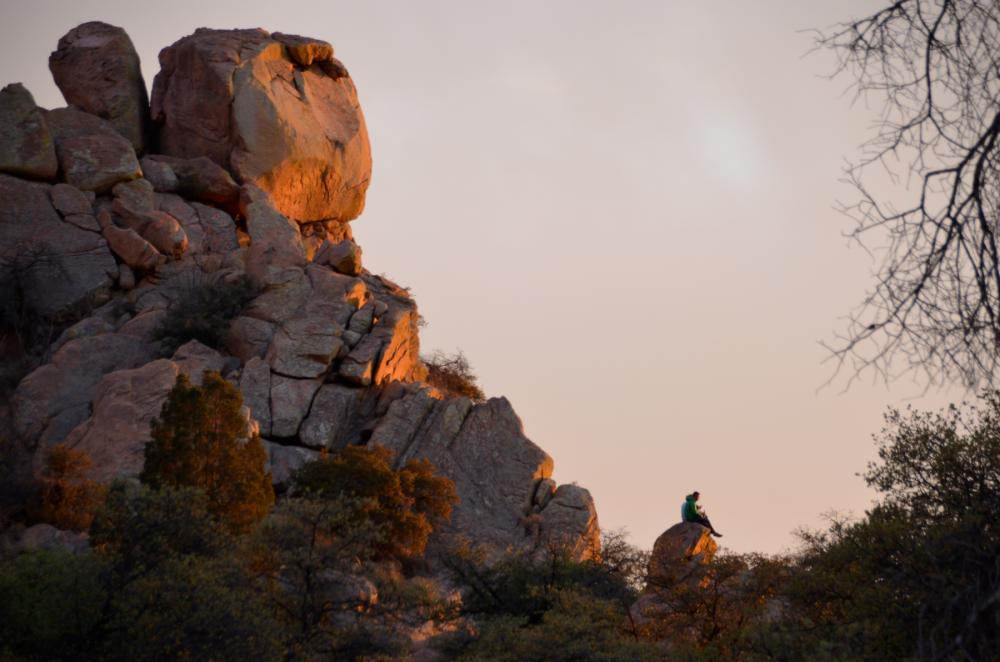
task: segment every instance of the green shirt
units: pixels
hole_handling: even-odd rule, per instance
[[[689,522],[693,521],[697,521],[700,517],[696,501],[692,495],[688,495],[682,508],[682,519]]]

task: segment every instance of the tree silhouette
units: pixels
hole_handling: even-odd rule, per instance
[[[930,386],[957,381],[969,387],[996,382],[1000,344],[1000,250],[997,238],[1000,196],[1000,6],[993,0],[898,0],[865,17],[817,34],[817,46],[832,50],[839,59],[835,73],[853,76],[857,95],[883,103],[877,131],[864,146],[861,158],[847,168],[846,176],[860,196],[843,210],[857,222],[849,237],[871,248],[878,260],[875,285],[833,342],[826,343],[839,372],[846,369],[851,381],[869,372],[887,382],[907,373]],[[873,170],[883,167],[894,183],[907,186],[903,204],[873,189]]]
[[[158,418],[151,422],[152,441],[145,446],[145,463],[141,479],[156,488],[165,485],[195,487],[205,492],[210,512],[236,532],[245,531],[267,514],[275,500],[269,472],[265,471],[266,453],[258,436],[251,435],[246,418],[241,414],[242,398],[238,390],[215,372],[205,372],[202,386],[193,386],[186,375],[180,374]]]

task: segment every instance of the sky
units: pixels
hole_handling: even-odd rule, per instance
[[[595,498],[603,529],[627,528],[633,542],[646,548],[678,519],[682,497],[696,488],[726,547],[735,551],[776,553],[795,549],[795,530],[820,526],[825,512],[862,514],[874,496],[858,475],[875,456],[873,440],[888,406],[935,408],[965,395],[904,383],[822,387],[833,370],[819,341],[830,340],[872,283],[873,259],[843,238],[852,224],[834,208],[853,194],[840,180],[843,166],[869,134],[878,106],[852,102],[847,79],[830,81],[830,54],[811,51],[810,28],[823,28],[881,5],[870,1],[536,1],[479,2],[407,0],[260,2],[120,2],[116,0],[0,0],[0,85],[21,80],[44,108],[65,105],[46,66],[60,36],[84,20],[101,20],[126,28],[138,50],[148,86],[158,69],[157,51],[199,27],[257,27],[329,40],[353,77],[369,127],[374,163],[366,210],[352,225],[368,269],[410,287],[428,324],[422,331],[423,350],[464,351],[489,396],[506,395],[520,416],[528,436],[554,457],[556,480],[586,486]]]

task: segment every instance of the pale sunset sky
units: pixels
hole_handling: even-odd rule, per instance
[[[677,519],[683,496],[696,488],[726,547],[741,552],[793,549],[795,528],[818,526],[825,511],[862,513],[873,497],[857,474],[875,454],[871,435],[880,429],[887,405],[936,408],[963,392],[922,394],[922,385],[860,383],[841,394],[843,383],[818,391],[832,370],[818,341],[829,340],[871,284],[873,261],[842,237],[852,224],[833,208],[853,192],[837,179],[868,133],[878,104],[852,103],[847,79],[827,80],[833,62],[827,53],[808,54],[813,38],[803,30],[831,25],[882,5],[871,1],[522,1],[229,1],[0,0],[0,86],[21,80],[44,108],[65,105],[46,66],[60,36],[82,21],[99,20],[126,28],[139,53],[148,87],[158,69],[157,52],[198,27],[257,27],[329,40],[355,80],[371,137],[374,165],[366,212],[352,224],[368,269],[410,286],[428,323],[422,334],[423,349],[464,350],[488,395],[507,395],[524,422],[527,434],[555,458],[557,480],[590,488],[604,528],[627,527],[634,543],[647,547]]]

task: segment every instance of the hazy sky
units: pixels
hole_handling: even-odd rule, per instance
[[[81,21],[101,20],[125,27],[139,50],[148,86],[157,71],[157,51],[198,27],[255,27],[330,40],[358,86],[372,141],[374,169],[366,212],[353,225],[368,268],[411,286],[428,324],[422,335],[424,349],[465,350],[489,395],[507,395],[519,413],[529,436],[555,457],[557,480],[590,488],[604,528],[628,527],[634,541],[645,547],[677,520],[682,496],[697,488],[727,547],[740,551],[778,552],[794,545],[793,529],[817,525],[824,510],[863,512],[872,497],[857,474],[874,455],[872,440],[888,404],[940,405],[944,395],[906,400],[922,391],[912,384],[854,386],[847,394],[817,389],[830,374],[817,340],[827,339],[870,284],[871,259],[842,239],[850,224],[832,208],[852,192],[838,181],[842,166],[866,135],[872,112],[843,94],[848,81],[826,81],[832,61],[823,53],[806,57],[812,39],[801,30],[829,25],[881,4],[861,1],[679,2],[404,1],[190,2],[0,0],[0,85],[22,80],[44,107],[63,105],[46,65],[59,37]]]

